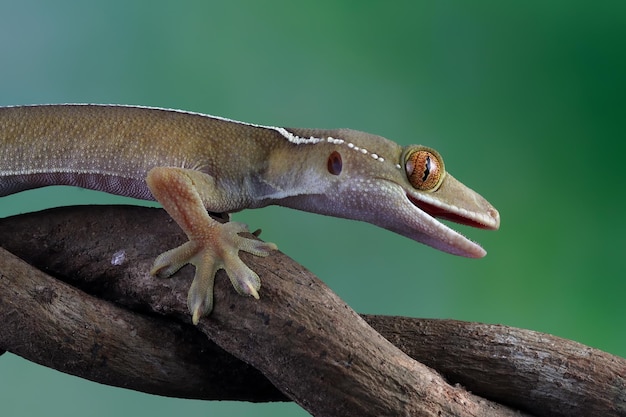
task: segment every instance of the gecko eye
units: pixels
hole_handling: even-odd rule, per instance
[[[440,184],[443,178],[444,169],[442,159],[436,152],[426,149],[417,149],[408,153],[406,158],[405,167],[408,179],[412,186],[419,190],[428,191],[436,189]]]
[[[327,168],[329,172],[333,175],[338,175],[341,173],[342,169],[342,159],[340,153],[336,151],[333,151],[329,156],[327,162]]]

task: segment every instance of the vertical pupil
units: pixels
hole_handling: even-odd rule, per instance
[[[432,162],[430,156],[426,156],[426,162],[424,168],[424,174],[422,178],[422,181],[425,182],[429,176],[430,174],[431,166]]]

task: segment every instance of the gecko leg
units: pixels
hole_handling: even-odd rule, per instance
[[[258,275],[239,259],[240,249],[258,256],[266,256],[278,247],[274,244],[241,237],[238,233],[247,232],[247,227],[241,223],[231,222],[223,224],[216,221],[209,216],[205,206],[215,205],[221,193],[216,188],[212,177],[198,171],[179,168],[157,167],[148,172],[147,183],[153,195],[188,236],[189,241],[178,247],[161,254],[157,257],[151,270],[151,274],[161,277],[169,277],[189,262],[196,267],[195,276],[188,293],[187,303],[192,316],[193,323],[197,324],[201,316],[211,312],[213,305],[213,290],[215,274],[220,268],[225,270],[232,284],[238,293],[259,298],[258,291],[261,285]]]

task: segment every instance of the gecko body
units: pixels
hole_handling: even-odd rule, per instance
[[[157,200],[189,237],[188,243],[157,256],[151,274],[168,277],[188,262],[196,266],[196,273],[188,294],[188,304],[194,324],[212,309],[214,275],[218,269],[225,269],[237,292],[258,298],[260,278],[238,258],[240,249],[259,256],[267,256],[276,245],[242,237],[245,226],[234,222],[222,224],[212,219],[207,212],[232,212],[274,204],[321,214],[369,222],[449,253],[469,257],[482,257],[486,253],[480,246],[438,221],[437,217],[486,229],[498,229],[499,213],[483,198],[447,173],[441,156],[432,149],[417,145],[402,147],[382,137],[348,129],[327,130],[287,128],[257,125],[196,113],[145,107],[102,105],[44,105],[0,107],[0,196],[49,185],[72,185],[145,200]]]

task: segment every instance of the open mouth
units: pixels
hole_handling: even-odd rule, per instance
[[[498,228],[498,224],[495,220],[497,216],[495,213],[489,212],[489,216],[479,215],[465,210],[459,209],[455,211],[441,207],[419,200],[406,193],[408,199],[417,207],[428,214],[434,217],[455,222],[455,223],[483,229],[494,230]]]

